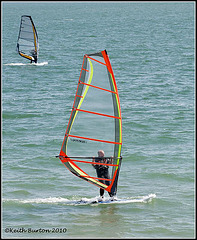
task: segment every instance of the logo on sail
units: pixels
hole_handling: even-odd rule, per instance
[[[87,143],[87,141],[74,138],[70,138],[71,141],[73,142],[86,143]]]

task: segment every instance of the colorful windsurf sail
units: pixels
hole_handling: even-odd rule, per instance
[[[59,156],[58,156],[62,163],[75,175],[109,192],[111,195],[116,195],[118,179],[122,159],[121,155],[122,139],[122,124],[121,111],[118,91],[115,79],[109,59],[106,50],[97,53],[84,55],[81,71],[70,117],[60,152]],[[95,170],[92,165],[96,163],[90,160],[97,155],[98,150],[103,150],[105,153],[105,157],[111,158],[112,162],[96,164],[100,165],[104,165],[108,168],[110,175],[110,179],[98,178]],[[109,185],[102,183],[101,180],[109,181]]]
[[[20,56],[21,56],[30,60],[36,63],[38,58],[38,52],[39,48],[38,37],[35,26],[31,17],[32,16],[23,15],[21,18],[21,20],[18,38],[17,45],[17,50]]]

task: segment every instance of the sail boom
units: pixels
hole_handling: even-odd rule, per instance
[[[64,158],[75,158],[90,159],[94,159],[92,158],[97,159],[110,159],[108,158],[115,159],[122,159],[122,157],[92,157],[78,156],[71,156],[67,157],[69,156],[67,156],[59,155],[55,157]]]
[[[104,163],[94,162],[86,161],[73,159],[71,160],[72,159],[68,160],[70,159],[66,160],[65,159],[60,161],[64,162],[71,161],[85,163],[96,165],[112,166],[119,166],[115,164],[108,164]]]
[[[103,178],[95,177],[87,176],[83,175],[85,176],[81,175],[80,177],[84,177],[88,178],[101,180],[108,181],[112,181],[112,179]]]

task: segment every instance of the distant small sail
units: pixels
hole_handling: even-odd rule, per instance
[[[23,15],[21,18],[19,33],[17,44],[17,50],[18,52],[21,56],[30,60],[33,62],[37,63],[38,57],[39,44],[38,43],[38,37],[35,26],[31,17],[32,16]]]

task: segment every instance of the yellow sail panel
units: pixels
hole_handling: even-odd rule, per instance
[[[19,55],[21,55],[21,56],[26,58],[30,60],[34,60],[33,59],[32,57],[27,55],[20,52],[19,51]]]

